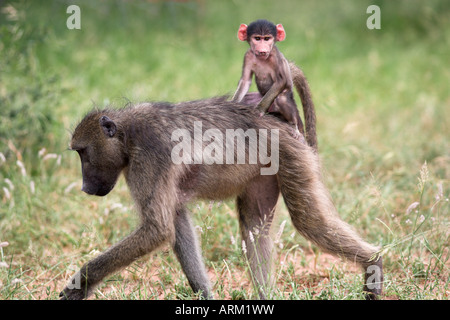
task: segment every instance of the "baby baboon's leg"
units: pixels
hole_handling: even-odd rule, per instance
[[[247,250],[246,254],[251,268],[250,272],[254,285],[258,288],[259,294],[261,299],[265,299],[269,288],[272,284],[271,274],[272,260],[273,242],[269,234],[279,193],[278,181],[276,176],[259,176],[252,181],[246,188],[242,194],[237,197],[237,207],[239,215],[241,234]]]
[[[262,95],[258,92],[250,92],[245,95],[241,102],[242,103],[244,104],[256,106],[261,100],[262,99]]]
[[[295,101],[293,97],[292,91],[285,90],[274,100],[275,107],[292,127],[292,134],[296,139],[300,140],[304,139],[304,130],[303,123],[300,117]]]
[[[210,286],[209,281],[201,255],[201,251],[188,211],[184,208],[178,210],[175,219],[175,237],[174,250],[183,270],[187,277],[190,285],[195,293],[201,291],[202,297],[206,299],[211,298]]]

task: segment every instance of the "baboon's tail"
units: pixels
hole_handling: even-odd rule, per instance
[[[305,121],[306,140],[307,140],[309,146],[313,148],[317,153],[318,145],[316,133],[316,120],[315,107],[313,102],[310,88],[306,78],[301,69],[296,66],[293,62],[289,62],[293,83],[301,99]]]
[[[377,248],[363,241],[350,226],[339,218],[335,207],[327,190],[322,181],[318,156],[301,143],[296,143],[286,135],[280,134],[280,165],[278,174],[280,183],[281,192],[291,217],[294,226],[301,234],[327,252],[337,255],[358,263],[365,267],[369,265],[369,261],[377,253]]]

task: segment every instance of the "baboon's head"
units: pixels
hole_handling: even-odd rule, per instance
[[[264,60],[268,59],[269,56],[276,41],[284,41],[286,36],[284,28],[280,23],[276,25],[269,21],[262,19],[253,22],[249,25],[241,24],[238,31],[238,38],[242,41],[246,41],[249,43],[251,50],[258,59]]]
[[[127,165],[127,157],[124,150],[123,135],[117,123],[101,112],[93,112],[85,117],[76,128],[73,134],[70,146],[71,149],[77,151],[80,157],[82,169],[83,183],[82,190],[88,194],[92,195],[103,196],[107,194],[113,189],[122,169]]]

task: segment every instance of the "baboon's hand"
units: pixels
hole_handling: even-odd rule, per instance
[[[85,291],[84,289],[74,289],[76,288],[71,289],[67,287],[59,294],[60,300],[79,300],[86,299],[88,295]]]
[[[82,276],[80,272],[76,272],[78,273],[72,278],[67,286],[63,290],[59,295],[60,300],[79,300],[86,299],[90,294],[92,290],[90,285],[86,281],[86,277]]]
[[[259,104],[258,102],[257,108],[262,114],[266,113],[266,112],[269,108],[262,104],[262,100]]]
[[[259,110],[259,115],[260,117],[264,116],[265,112],[263,110],[258,103],[257,108],[258,112]]]

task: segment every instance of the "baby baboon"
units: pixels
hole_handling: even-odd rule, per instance
[[[104,277],[125,267],[165,243],[172,245],[190,284],[195,292],[200,292],[204,298],[212,298],[212,293],[186,203],[195,199],[222,199],[237,196],[241,232],[247,245],[247,253],[252,269],[253,279],[261,297],[266,297],[266,289],[270,284],[272,242],[267,235],[280,190],[294,225],[299,232],[328,252],[357,262],[365,269],[366,289],[372,298],[381,293],[381,259],[377,255],[377,248],[363,241],[346,223],[339,219],[328,192],[322,182],[317,156],[310,147],[292,137],[289,124],[271,116],[260,117],[255,108],[228,101],[226,97],[221,97],[172,105],[165,103],[146,103],[115,110],[108,109],[89,113],[78,125],[73,134],[70,147],[79,153],[82,167],[83,185],[82,190],[89,194],[103,196],[112,190],[121,172],[123,172],[140,217],[140,224],[134,232],[83,266],[60,295],[62,299],[86,299]],[[257,245],[252,245],[249,232],[260,226],[261,220],[265,223]],[[260,155],[266,141],[270,149],[269,161]],[[270,168],[278,170],[275,175],[265,175]],[[233,143],[244,136],[244,146]],[[243,151],[245,163],[239,160]],[[252,157],[257,148],[259,157]],[[237,134],[228,139],[229,132]]]
[[[307,143],[317,152],[316,122],[315,109],[308,82],[302,71],[293,63],[287,60],[275,44],[278,41],[284,41],[286,34],[282,24],[276,25],[266,20],[261,19],[253,22],[249,25],[241,24],[238,31],[239,40],[248,42],[250,49],[245,53],[241,79],[232,100],[238,102],[244,101],[250,97],[255,100],[258,95],[246,96],[254,75],[260,98],[256,102],[261,111],[281,114],[293,128],[293,135],[298,139],[302,139],[304,134],[303,125],[293,95],[293,86],[295,86],[301,98],[305,120]]]

